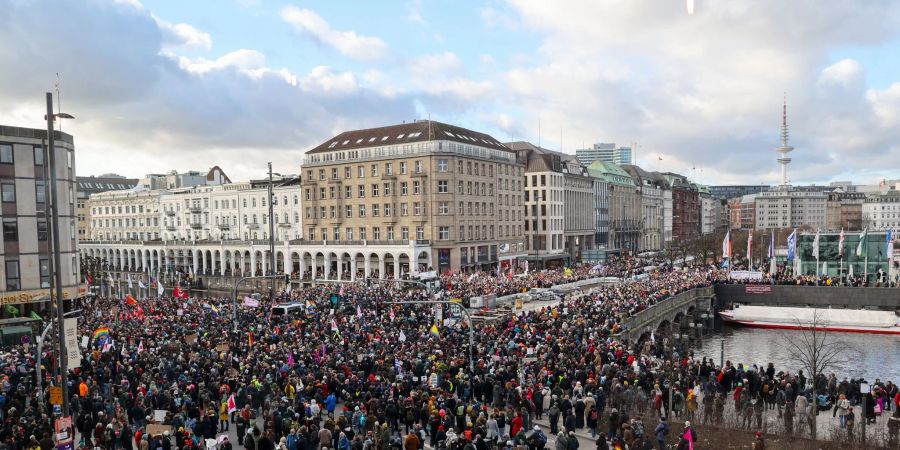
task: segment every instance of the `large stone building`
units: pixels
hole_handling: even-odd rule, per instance
[[[722,217],[724,214],[724,209],[722,205],[722,200],[712,196],[709,191],[708,187],[704,186],[698,186],[700,205],[700,234],[704,235],[713,233],[719,230],[722,222]]]
[[[896,190],[890,190],[883,194],[872,194],[867,197],[862,205],[862,214],[861,219],[863,227],[867,227],[871,230],[900,230],[900,191]]]
[[[593,180],[582,165],[572,156],[544,149],[527,142],[512,142],[505,144],[518,155],[518,159],[525,162],[524,186],[525,218],[525,247],[529,258],[539,268],[577,260],[582,251],[594,248],[596,218],[593,213]]]
[[[83,176],[76,177],[77,182],[76,201],[77,231],[77,239],[82,240],[91,239],[91,210],[89,202],[90,196],[94,194],[108,191],[132,189],[137,185],[139,179],[129,179],[120,175],[114,174],[105,174],[98,176]]]
[[[865,194],[861,192],[847,191],[843,187],[827,194],[826,211],[826,224],[825,229],[833,231],[845,230],[850,231],[861,230],[863,226],[862,214],[863,204],[866,198]]]
[[[683,175],[667,172],[660,175],[665,177],[672,190],[672,240],[677,241],[689,240],[698,237],[701,230],[701,218],[699,190],[696,185],[692,183]]]
[[[633,177],[620,166],[602,161],[595,161],[588,168],[590,175],[606,182],[609,190],[609,247],[622,253],[630,253],[635,254],[641,250],[643,228],[643,211],[641,199],[641,188]]]
[[[406,257],[408,261],[395,262],[387,271],[396,275],[405,266],[432,267],[441,271],[472,267],[488,268],[512,263],[525,253],[523,222],[523,195],[524,165],[510,149],[489,135],[435,121],[418,121],[411,123],[342,133],[308,152],[303,167],[303,186],[305,206],[310,213],[305,219],[310,240],[322,241],[324,247],[317,252],[334,254],[338,261],[349,261],[348,269],[385,263],[385,257],[372,258],[376,249],[365,248],[346,253],[346,244],[328,245],[329,241],[353,241],[383,247],[393,262]]]
[[[2,238],[0,275],[5,282],[0,287],[3,305],[9,305],[17,309],[19,315],[27,316],[29,311],[46,311],[49,307],[52,257],[49,247],[50,224],[45,213],[50,198],[49,189],[48,154],[45,150],[47,130],[0,126],[0,195],[2,202]],[[60,268],[63,292],[66,299],[79,296],[79,262],[77,251],[75,211],[76,194],[74,145],[72,135],[60,132],[54,132],[57,189]],[[10,310],[2,307],[2,317],[10,317]]]
[[[646,171],[635,165],[622,166],[640,186],[642,218],[643,228],[639,251],[661,251],[665,242],[663,233],[665,221],[665,197],[664,193],[668,190],[668,185],[663,178],[659,177],[655,174]]]
[[[148,174],[137,183],[147,190],[161,190],[174,189],[197,186],[208,186],[232,183],[230,179],[219,166],[215,166],[205,172],[191,170],[184,172],[180,172],[173,170],[168,173],[162,174]]]

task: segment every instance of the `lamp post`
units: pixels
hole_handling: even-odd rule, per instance
[[[62,292],[62,273],[60,269],[60,265],[59,212],[57,189],[56,156],[54,140],[54,122],[57,118],[64,119],[73,119],[71,115],[63,113],[53,113],[53,102],[52,93],[46,92],[47,113],[45,117],[47,124],[47,135],[48,149],[47,168],[50,173],[49,179],[51,186],[49,190],[51,210],[51,246],[53,257],[53,277],[57,325],[57,330],[59,353],[60,382],[63,396],[62,413],[63,418],[69,416],[69,407],[67,373],[67,362],[64,327],[64,302]]]

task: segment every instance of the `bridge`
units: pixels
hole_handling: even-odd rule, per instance
[[[668,331],[673,324],[681,325],[684,319],[699,311],[707,311],[711,309],[712,301],[715,296],[715,289],[711,287],[696,288],[686,291],[658,303],[624,320],[622,330],[618,335],[621,339],[635,340],[644,334],[648,334],[654,331]]]

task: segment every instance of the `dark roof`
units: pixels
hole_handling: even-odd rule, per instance
[[[5,136],[32,139],[46,139],[47,135],[47,129],[38,129],[0,125],[0,136]],[[54,131],[54,139],[71,144],[73,143],[73,136],[62,132],[58,131]]]
[[[132,179],[121,177],[99,177],[91,176],[87,177],[81,176],[76,176],[77,191],[81,193],[92,194],[110,191],[132,189],[138,184],[138,179]]]
[[[456,126],[434,121],[422,120],[413,122],[375,128],[347,131],[339,134],[305,153],[311,154],[371,147],[385,145],[390,145],[437,140],[445,140],[508,151],[508,148],[489,135]]]

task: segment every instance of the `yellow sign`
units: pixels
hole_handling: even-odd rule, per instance
[[[0,305],[34,303],[48,301],[52,298],[51,289],[37,289],[7,292],[0,292]],[[72,299],[80,297],[84,294],[84,289],[79,285],[74,286],[63,287],[62,291],[63,295],[63,299]]]
[[[461,298],[456,298],[454,297],[449,299],[449,301],[452,303],[462,303],[462,302]]]
[[[62,387],[58,386],[50,386],[49,389],[50,402],[54,405],[62,405],[63,401]]]

